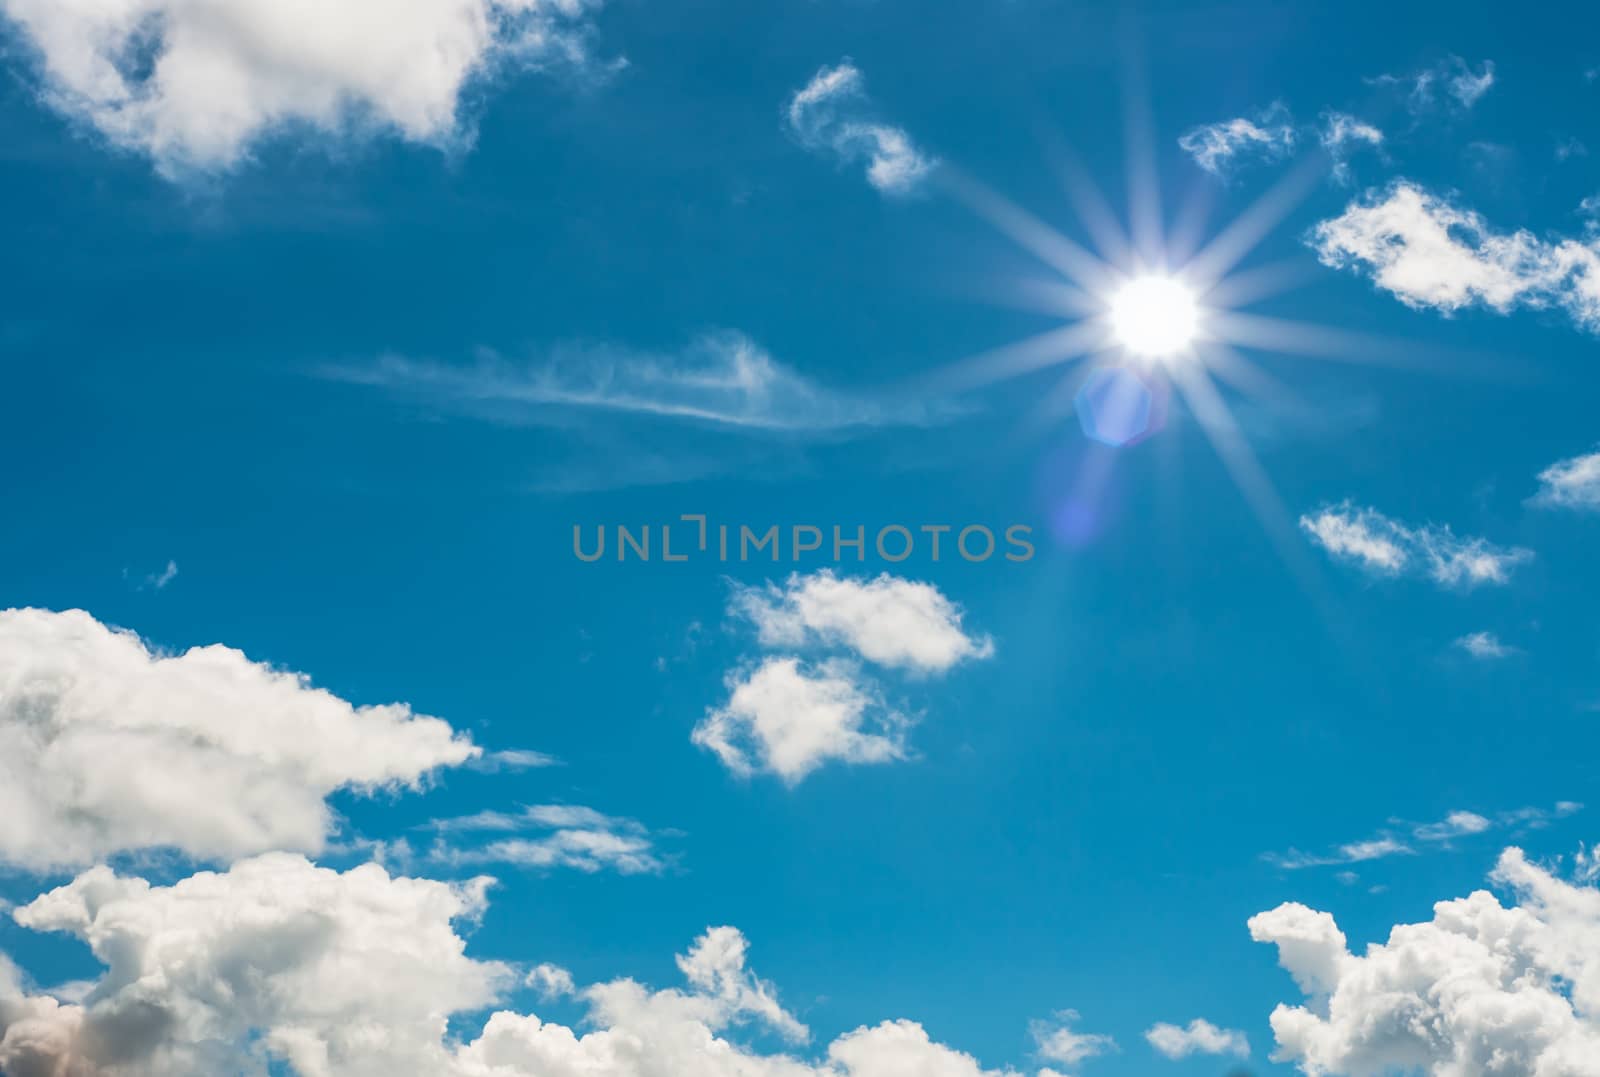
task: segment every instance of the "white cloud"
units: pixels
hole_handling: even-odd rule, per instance
[[[835,66],[821,68],[809,83],[790,98],[786,110],[787,126],[799,143],[809,150],[827,152],[846,163],[865,162],[868,183],[885,194],[902,195],[917,190],[937,166],[937,160],[918,148],[905,129],[873,119],[873,107],[865,92],[864,80],[860,70],[847,60]]]
[[[1242,1031],[1223,1029],[1205,1020],[1197,1018],[1184,1027],[1166,1023],[1157,1023],[1145,1032],[1145,1038],[1157,1052],[1172,1060],[1179,1060],[1194,1054],[1248,1056],[1250,1052],[1247,1036]]]
[[[1323,265],[1361,271],[1408,306],[1450,314],[1479,305],[1505,315],[1518,307],[1561,309],[1583,330],[1600,333],[1600,239],[1555,238],[1546,242],[1525,230],[1497,233],[1478,213],[1460,208],[1403,179],[1352,202],[1340,216],[1318,223],[1309,239]]]
[[[459,99],[471,80],[501,68],[538,66],[551,61],[582,62],[589,0],[455,0],[397,5],[387,0],[235,0],[225,5],[187,0],[0,0],[0,9],[36,51],[44,81],[43,97],[60,111],[95,128],[115,144],[147,154],[164,173],[225,169],[238,163],[264,137],[300,127],[332,136],[379,129],[416,143],[442,144],[461,139]]]
[[[1348,183],[1352,177],[1348,161],[1350,154],[1359,148],[1380,149],[1384,142],[1384,135],[1377,127],[1348,114],[1331,111],[1322,115],[1322,125],[1318,133],[1318,141],[1333,163],[1333,178],[1339,183]]]
[[[1394,86],[1404,90],[1407,107],[1414,113],[1423,114],[1441,103],[1441,92],[1446,103],[1465,109],[1472,107],[1494,84],[1494,63],[1486,59],[1476,71],[1459,56],[1451,55],[1433,66],[1408,75],[1384,75],[1368,80],[1374,84]]]
[[[1432,921],[1396,926],[1385,943],[1370,945],[1363,956],[1352,955],[1332,916],[1290,903],[1249,920],[1252,938],[1278,946],[1281,963],[1309,998],[1303,1006],[1278,1005],[1271,1018],[1279,1060],[1295,1063],[1306,1074],[1372,1074],[1403,1071],[1438,1075],[1590,1077],[1600,1073],[1600,891],[1560,881],[1512,847],[1501,856],[1492,881],[1511,889],[1517,902],[1508,908],[1486,891],[1435,905]]]
[[[1493,633],[1485,631],[1478,631],[1463,636],[1454,641],[1454,645],[1475,659],[1490,660],[1505,658],[1517,653],[1517,649],[1504,643]]]
[[[1530,806],[1499,813],[1492,819],[1471,811],[1453,810],[1444,819],[1430,823],[1406,824],[1402,820],[1390,819],[1393,829],[1387,829],[1368,839],[1343,844],[1326,853],[1314,854],[1292,849],[1286,853],[1267,853],[1263,858],[1277,867],[1289,870],[1372,861],[1396,855],[1410,855],[1419,851],[1411,843],[1446,844],[1457,838],[1474,836],[1498,828],[1518,830],[1543,828],[1553,819],[1565,818],[1582,809],[1582,804],[1570,801],[1559,801],[1552,810]],[[1347,882],[1356,881],[1352,874]]]
[[[194,857],[223,859],[278,849],[321,851],[334,820],[324,798],[337,790],[373,791],[418,785],[436,768],[461,764],[477,756],[479,750],[439,719],[414,714],[403,704],[357,707],[309,683],[305,676],[252,662],[237,650],[215,644],[171,656],[154,652],[134,634],[109,628],[82,611],[0,610],[0,860],[35,869],[84,865],[119,851],[170,847]]]
[[[741,776],[770,771],[792,786],[827,761],[861,764],[885,763],[906,758],[905,733],[911,719],[887,707],[848,659],[831,659],[812,665],[792,656],[770,656],[754,667],[732,673],[727,680],[730,693],[727,703],[713,710],[693,730],[693,742],[714,752],[724,765]]]
[[[442,1042],[448,1014],[489,1006],[511,976],[507,965],[469,960],[451,922],[482,913],[487,879],[460,885],[392,877],[373,864],[340,875],[288,854],[271,854],[238,863],[225,873],[202,873],[163,888],[98,867],[14,912],[24,928],[70,934],[85,941],[108,970],[82,1005],[62,1005],[0,985],[0,1072],[20,1074],[200,1077],[204,1075],[261,1072],[265,1056],[286,1060],[301,1077],[382,1077],[402,1073],[443,1073],[450,1060]]]
[[[774,773],[792,787],[828,760],[854,764],[888,763],[909,757],[906,736],[913,718],[887,703],[881,686],[863,670],[860,660],[919,676],[942,674],[963,661],[990,657],[995,649],[991,638],[966,632],[963,610],[932,585],[883,574],[871,579],[842,578],[827,568],[810,575],[792,574],[781,586],[770,582],[761,587],[734,585],[728,612],[755,625],[758,644],[767,649],[823,649],[846,652],[809,661],[793,654],[771,655],[742,665],[727,676],[728,702],[711,710],[693,731],[693,742],[712,751],[735,774]]]
[[[1482,584],[1506,584],[1514,567],[1533,559],[1532,550],[1497,546],[1482,538],[1456,536],[1448,526],[1409,527],[1371,508],[1358,507],[1347,501],[1300,516],[1300,526],[1316,544],[1338,559],[1345,560],[1382,575],[1421,574],[1441,585],[1468,588]]]
[[[1531,500],[1533,504],[1545,507],[1568,508],[1583,511],[1600,512],[1600,450],[1558,461],[1538,474],[1540,488]]]
[[[456,865],[504,864],[541,869],[565,867],[591,873],[609,869],[624,874],[658,873],[666,867],[647,828],[636,820],[611,816],[580,805],[545,804],[528,806],[515,813],[491,811],[433,821],[426,826],[442,834],[458,835],[479,832],[502,832],[549,831],[535,836],[507,837],[469,848],[439,842],[430,853],[431,860]]]
[[[1029,1029],[1036,1045],[1036,1052],[1041,1059],[1071,1068],[1084,1061],[1113,1052],[1117,1049],[1114,1039],[1108,1035],[1076,1032],[1072,1026],[1080,1019],[1077,1011],[1069,1009],[1057,1012],[1051,1021],[1034,1021]]]
[[[1203,169],[1219,177],[1237,163],[1250,159],[1281,160],[1294,152],[1298,137],[1287,108],[1281,103],[1275,103],[1252,119],[1241,117],[1196,127],[1181,135],[1177,143]]]
[[[792,574],[781,587],[770,582],[763,588],[736,586],[730,609],[755,623],[761,644],[768,647],[800,647],[814,642],[846,647],[875,664],[922,673],[941,673],[964,660],[989,658],[995,649],[988,636],[968,634],[962,627],[963,611],[931,584],[883,574],[871,579],[842,578],[826,568],[810,575]]]
[[[572,996],[586,1009],[586,1032],[511,1011],[497,1011],[465,1045],[449,1034],[449,1017],[492,1006],[517,978],[509,964],[470,958],[455,925],[483,914],[487,879],[459,885],[394,877],[372,864],[342,874],[313,866],[300,857],[275,853],[158,888],[99,867],[17,911],[21,926],[79,936],[109,968],[80,1004],[28,992],[15,966],[0,956],[0,1070],[20,1077],[194,1077],[265,1072],[269,1063],[302,1077],[768,1077],[1012,1077],[1014,1073],[985,1070],[972,1057],[931,1041],[920,1025],[902,1020],[857,1029],[834,1040],[816,1063],[787,1053],[760,1053],[726,1037],[736,1027],[770,1031],[792,1046],[806,1044],[810,1031],[780,1004],[775,989],[747,968],[747,940],[733,927],[711,927],[677,961],[688,987],[653,991],[627,978],[580,988],[563,968],[537,965],[522,978],[546,997]]]
[[[926,421],[929,413],[919,407],[901,407],[828,389],[779,361],[738,331],[718,331],[698,337],[682,354],[639,353],[607,346],[567,346],[556,349],[547,361],[519,365],[489,354],[471,368],[389,355],[375,364],[329,368],[321,372],[331,379],[412,394],[426,399],[430,405],[521,421],[556,420],[562,411],[585,410],[690,422],[743,431],[775,433],[834,432],[875,426]]]

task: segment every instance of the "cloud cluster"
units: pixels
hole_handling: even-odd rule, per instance
[[[1404,94],[1406,106],[1415,114],[1419,115],[1433,110],[1441,104],[1469,110],[1491,89],[1495,81],[1493,61],[1484,60],[1479,70],[1474,70],[1462,57],[1451,55],[1430,67],[1405,75],[1386,74],[1368,80],[1371,84],[1399,88]]]
[[[1558,461],[1538,474],[1539,489],[1532,499],[1533,504],[1544,507],[1565,508],[1588,512],[1600,512],[1600,450]]]
[[[1279,1059],[1294,1063],[1308,1075],[1407,1072],[1515,1077],[1594,1077],[1600,1073],[1600,890],[1561,881],[1511,847],[1500,857],[1492,879],[1513,892],[1517,903],[1507,908],[1487,891],[1436,904],[1431,922],[1395,926],[1386,942],[1370,945],[1364,955],[1353,955],[1333,916],[1291,902],[1249,920],[1252,939],[1276,945],[1281,963],[1308,999],[1302,1005],[1278,1005],[1270,1017]]]
[[[864,163],[868,182],[883,194],[906,195],[918,189],[939,163],[916,146],[910,135],[902,128],[875,119],[873,106],[865,91],[864,79],[859,69],[847,59],[837,65],[820,69],[812,79],[791,97],[784,112],[789,131],[801,145],[810,150],[830,154],[843,163]]]
[[[200,859],[228,859],[272,850],[321,851],[334,821],[325,798],[340,789],[367,793],[400,787],[416,788],[437,768],[460,765],[480,755],[480,750],[440,719],[413,714],[406,705],[356,706],[310,684],[304,675],[272,669],[222,645],[198,647],[179,655],[161,655],[131,632],[113,630],[82,611],[0,610],[0,860],[32,869],[82,866],[121,851],[167,847]]]
[[[1600,333],[1600,240],[1561,238],[1542,240],[1526,230],[1496,232],[1478,213],[1459,207],[1410,181],[1400,180],[1380,191],[1370,191],[1350,204],[1340,216],[1318,223],[1308,238],[1320,261],[1330,267],[1360,271],[1408,306],[1450,314],[1480,306],[1504,315],[1520,307],[1562,310],[1580,329]]]
[[[821,649],[830,653],[812,660],[795,653],[768,654],[734,669],[727,678],[729,697],[695,726],[693,742],[713,752],[725,766],[742,777],[768,771],[793,786],[828,761],[856,764],[886,763],[908,757],[905,737],[913,718],[887,702],[881,685],[862,667],[864,662],[921,676],[944,673],[962,661],[987,658],[995,652],[992,639],[966,631],[963,610],[930,584],[882,574],[875,578],[846,578],[825,569],[810,575],[793,574],[782,584],[734,588],[729,605],[732,614],[753,624],[762,647],[790,651]]]
[[[583,61],[587,17],[596,0],[451,0],[397,5],[386,0],[235,0],[223,6],[198,0],[0,0],[0,9],[36,52],[46,100],[62,112],[93,127],[114,143],[147,155],[167,174],[234,166],[265,136],[298,126],[331,135],[376,128],[418,143],[441,144],[459,138],[459,101],[468,82],[499,67],[529,67],[554,60]]]
[[[579,989],[567,971],[544,964],[526,975],[546,996],[573,995],[587,1009],[586,1032],[511,1010],[496,1011],[465,1044],[449,1035],[450,1018],[495,1005],[518,979],[510,965],[469,958],[456,924],[482,916],[487,879],[455,885],[393,876],[373,864],[339,874],[288,854],[270,854],[160,888],[98,867],[15,911],[17,923],[32,930],[62,932],[84,940],[109,969],[78,1002],[28,990],[13,965],[0,959],[0,1071],[18,1077],[212,1077],[219,1073],[257,1074],[285,1066],[298,1077],[773,1077],[1012,1077],[934,1041],[913,1021],[890,1021],[844,1034],[815,1063],[788,1053],[757,1053],[727,1036],[735,1028],[769,1031],[792,1046],[809,1042],[809,1030],[780,1004],[775,989],[748,970],[746,938],[733,927],[712,927],[677,961],[687,988],[653,991],[627,978]]]
[[[1515,567],[1532,559],[1533,551],[1518,547],[1501,547],[1479,537],[1457,537],[1448,526],[1408,526],[1372,509],[1346,501],[1300,516],[1299,525],[1312,541],[1333,556],[1385,576],[1420,574],[1443,586],[1473,587],[1482,584],[1505,584]]]

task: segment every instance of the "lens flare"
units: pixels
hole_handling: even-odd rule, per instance
[[[1190,351],[1199,327],[1199,308],[1193,292],[1177,279],[1161,276],[1142,276],[1134,279],[1122,287],[1111,299],[1109,314],[1115,337],[1127,351],[1139,357],[1165,359]]]

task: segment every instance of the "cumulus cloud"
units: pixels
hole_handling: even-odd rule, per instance
[[[521,365],[489,354],[470,367],[390,356],[370,365],[330,367],[321,372],[330,379],[424,397],[430,405],[523,422],[558,422],[562,413],[580,410],[690,422],[728,429],[779,434],[846,431],[876,426],[927,421],[928,413],[920,407],[903,407],[826,388],[776,359],[741,332],[721,331],[701,335],[680,354],[640,353],[608,346],[567,346],[556,349],[546,360]]]
[[[87,124],[118,145],[147,155],[168,175],[237,165],[263,137],[296,127],[333,135],[380,129],[415,143],[440,144],[460,139],[460,99],[470,81],[499,69],[585,61],[586,18],[596,0],[451,0],[398,6],[385,0],[237,0],[222,7],[199,0],[0,0],[0,10],[34,50],[43,81],[43,98],[63,113]]]
[[[1527,231],[1497,232],[1480,216],[1405,179],[1353,201],[1340,216],[1318,223],[1308,239],[1323,265],[1360,272],[1408,306],[1451,314],[1471,307],[1484,307],[1503,315],[1521,307],[1562,310],[1582,330],[1600,333],[1600,237],[1541,239]]]
[[[1114,1039],[1107,1035],[1077,1032],[1073,1027],[1081,1017],[1077,1011],[1069,1009],[1057,1012],[1051,1021],[1034,1021],[1029,1028],[1035,1043],[1037,1055],[1043,1060],[1073,1068],[1083,1061],[1113,1052],[1117,1049]]]
[[[815,643],[847,647],[875,664],[922,673],[940,673],[963,661],[990,657],[995,649],[989,636],[968,634],[963,627],[964,612],[931,584],[883,574],[871,579],[844,578],[825,568],[810,575],[792,574],[782,586],[770,583],[763,587],[736,587],[730,608],[756,625],[760,642],[767,647],[797,647]]]
[[[692,732],[693,743],[712,751],[732,772],[744,777],[769,771],[793,786],[828,760],[854,764],[885,763],[906,758],[905,734],[911,719],[887,706],[862,677],[857,664],[840,658],[812,664],[793,656],[772,656],[752,667],[728,676],[729,700],[708,713]]]
[[[1533,552],[1523,548],[1498,546],[1480,537],[1457,537],[1448,526],[1410,527],[1371,508],[1359,507],[1347,500],[1301,516],[1298,524],[1311,540],[1337,559],[1346,561],[1383,576],[1423,575],[1441,585],[1469,588],[1482,584],[1506,584],[1514,568],[1532,559]]]
[[[440,841],[429,854],[431,860],[456,865],[503,864],[540,869],[565,867],[591,873],[609,869],[624,874],[658,873],[666,868],[666,861],[656,851],[654,840],[647,828],[636,820],[611,816],[581,805],[543,804],[527,806],[515,812],[490,811],[433,821],[426,826],[442,835],[461,835],[487,832],[517,835],[467,847]]]
[[[1281,160],[1293,153],[1299,137],[1287,108],[1281,103],[1275,103],[1252,118],[1239,117],[1196,127],[1179,136],[1178,145],[1204,170],[1218,176],[1238,164],[1252,160]]]
[[[1600,512],[1600,450],[1558,461],[1538,474],[1539,490],[1531,500],[1533,504],[1544,507],[1565,508],[1588,512]]]
[[[1248,1057],[1250,1052],[1247,1036],[1242,1031],[1223,1029],[1203,1019],[1197,1018],[1184,1027],[1166,1023],[1157,1023],[1145,1032],[1145,1038],[1156,1051],[1171,1060],[1179,1060],[1195,1054],[1216,1055],[1232,1055],[1242,1058]]]
[[[1479,631],[1463,636],[1454,641],[1454,645],[1475,659],[1484,660],[1494,660],[1508,657],[1517,653],[1517,649],[1504,643],[1493,632]]]
[[[729,614],[755,626],[758,645],[768,650],[824,652],[819,658],[777,653],[745,661],[727,676],[728,702],[709,711],[692,733],[694,743],[713,752],[733,772],[743,777],[766,771],[794,786],[825,762],[880,765],[909,757],[906,737],[913,720],[903,709],[888,704],[883,687],[863,666],[863,661],[920,678],[945,673],[963,661],[987,658],[994,653],[993,640],[964,628],[964,611],[932,585],[884,574],[874,578],[847,578],[825,569],[809,575],[793,574],[781,584],[735,585],[729,600]]]
[[[481,914],[487,879],[459,885],[392,877],[375,864],[339,874],[289,854],[271,854],[238,863],[225,873],[204,872],[163,888],[98,867],[15,911],[14,918],[25,929],[69,934],[85,941],[108,970],[79,1005],[0,988],[0,1071],[10,1074],[202,1077],[209,1074],[263,1072],[267,1059],[286,1061],[300,1077],[444,1073],[450,1062],[443,1040],[448,1014],[490,1006],[511,977],[509,966],[469,959],[451,922]]]
[[[82,866],[120,851],[168,847],[200,859],[226,859],[270,850],[321,851],[334,821],[325,799],[336,790],[371,791],[419,786],[436,768],[459,765],[479,755],[479,749],[440,719],[415,714],[403,704],[356,706],[311,685],[305,675],[272,669],[222,645],[196,647],[178,655],[159,654],[133,633],[109,628],[82,611],[0,610],[0,859],[30,869]]]
[[[1487,890],[1436,904],[1432,921],[1395,926],[1386,942],[1370,945],[1362,956],[1353,955],[1332,916],[1291,902],[1249,920],[1251,938],[1278,946],[1280,962],[1308,998],[1303,1005],[1278,1005],[1270,1017],[1279,1060],[1293,1062],[1307,1075],[1406,1072],[1446,1075],[1585,1077],[1600,1074],[1600,891],[1558,879],[1511,847],[1500,858],[1491,880],[1509,889],[1516,902],[1506,907]]]
[[[864,79],[859,69],[848,60],[819,70],[809,83],[790,97],[785,114],[789,131],[803,147],[816,152],[829,153],[843,163],[864,163],[869,184],[888,195],[905,195],[918,189],[938,165],[937,160],[918,148],[905,129],[875,119],[873,105],[866,93]]]
[[[336,873],[289,854],[270,854],[160,888],[98,867],[16,911],[24,928],[67,933],[85,941],[109,968],[79,1003],[29,991],[14,965],[0,957],[0,1071],[20,1077],[197,1077],[285,1070],[299,1077],[581,1077],[1017,1077],[983,1068],[971,1056],[933,1042],[919,1025],[904,1019],[856,1029],[833,1041],[819,1060],[753,1050],[728,1037],[736,1029],[771,1032],[793,1048],[808,1043],[810,1031],[781,1005],[775,989],[747,968],[748,942],[734,927],[710,927],[677,962],[687,987],[652,990],[626,978],[579,988],[565,969],[540,965],[520,978],[547,997],[570,996],[586,1009],[585,1032],[510,1010],[495,1011],[466,1044],[449,1034],[450,1017],[493,1006],[520,979],[509,964],[470,958],[457,925],[482,916],[488,880],[451,884],[392,876],[374,864]]]

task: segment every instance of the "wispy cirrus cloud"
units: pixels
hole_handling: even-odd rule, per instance
[[[622,874],[656,874],[666,869],[668,861],[658,852],[652,833],[638,820],[611,816],[586,806],[562,804],[528,805],[514,812],[490,811],[434,820],[421,827],[441,836],[428,855],[431,861],[457,866],[499,864],[538,869],[570,868],[589,873],[610,869]],[[461,838],[476,834],[516,835],[495,838],[480,845],[463,845]]]
[[[1202,169],[1216,176],[1223,176],[1231,169],[1246,162],[1280,160],[1293,154],[1299,139],[1298,132],[1287,107],[1282,102],[1276,102],[1252,117],[1239,117],[1194,127],[1179,137],[1178,144]]]
[[[789,99],[785,109],[786,126],[795,139],[808,150],[826,153],[847,164],[864,163],[869,184],[886,195],[907,195],[919,189],[938,165],[937,159],[920,149],[905,129],[878,119],[861,71],[848,58],[834,66],[821,68],[812,79]]]
[[[1583,331],[1600,333],[1600,237],[1542,239],[1525,230],[1496,231],[1483,217],[1404,178],[1352,201],[1339,216],[1323,221],[1312,230],[1307,241],[1325,266],[1358,272],[1408,306],[1449,315],[1474,307],[1505,315],[1519,308],[1561,310]]]
[[[1421,575],[1441,585],[1470,588],[1482,584],[1505,584],[1515,567],[1532,559],[1533,552],[1524,548],[1499,546],[1482,538],[1457,536],[1447,525],[1408,526],[1372,508],[1357,506],[1349,500],[1300,516],[1300,529],[1332,556],[1383,576]]]
[[[328,379],[377,388],[426,399],[431,405],[510,422],[555,423],[576,412],[683,422],[727,430],[781,435],[840,434],[887,425],[914,425],[932,421],[937,412],[919,403],[895,402],[828,388],[778,360],[746,335],[729,330],[703,334],[678,353],[641,352],[609,345],[563,345],[541,359],[519,363],[489,352],[467,366],[389,355],[373,363],[327,365],[318,372]]]
[[[1552,808],[1528,807],[1505,811],[1489,816],[1466,810],[1452,810],[1442,819],[1425,823],[1407,823],[1401,820],[1390,820],[1390,826],[1368,838],[1339,845],[1320,853],[1308,853],[1297,849],[1263,854],[1262,859],[1279,868],[1289,870],[1357,864],[1399,855],[1416,855],[1431,846],[1446,847],[1453,841],[1499,830],[1523,831],[1545,827],[1552,821],[1576,814],[1584,805],[1573,801],[1558,801]]]
[[[1384,74],[1367,79],[1370,84],[1398,89],[1403,95],[1407,108],[1415,114],[1426,113],[1442,105],[1453,108],[1471,109],[1495,84],[1495,64],[1489,60],[1483,60],[1476,70],[1460,56],[1451,55],[1431,66],[1405,74]]]

